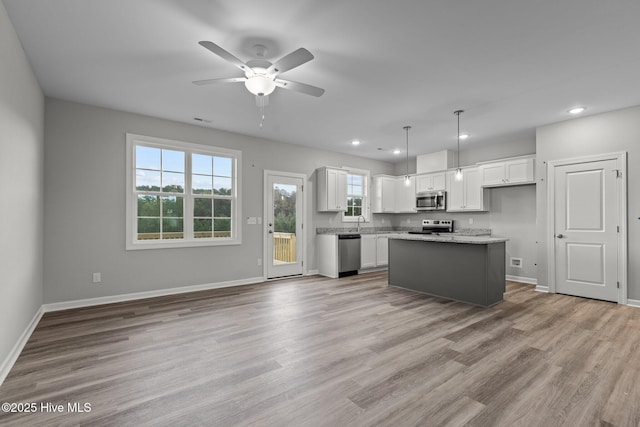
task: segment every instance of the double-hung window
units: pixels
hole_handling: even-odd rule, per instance
[[[241,244],[240,166],[242,156],[240,151],[131,134],[127,134],[127,249],[144,249]]]
[[[347,176],[347,210],[343,215],[343,222],[357,222],[359,217],[367,221],[369,220],[368,197],[368,193],[369,171],[349,170]]]

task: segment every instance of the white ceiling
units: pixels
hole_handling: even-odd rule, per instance
[[[456,148],[455,109],[467,110],[461,117],[461,130],[472,134],[461,149],[534,137],[537,126],[569,119],[567,110],[574,105],[586,105],[588,115],[640,104],[640,0],[397,0],[180,0],[3,0],[45,94],[53,97],[196,124],[195,117],[211,120],[209,127],[389,161],[401,160],[405,155],[393,156],[391,149],[405,147],[404,125],[412,125],[409,155]],[[318,98],[278,88],[271,96],[263,129],[254,98],[242,84],[195,86],[191,81],[243,75],[238,69],[197,44],[201,40],[211,40],[246,62],[253,56],[252,46],[260,42],[268,47],[267,59],[274,61],[301,46],[314,53],[314,60],[283,74],[283,78],[319,86],[327,91]],[[359,148],[349,144],[354,137],[363,141]]]

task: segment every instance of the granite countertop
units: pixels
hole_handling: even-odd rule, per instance
[[[401,227],[397,228],[387,227],[362,227],[358,232],[356,227],[344,228],[316,228],[316,234],[325,235],[364,234],[383,234],[406,235],[410,231],[420,231],[422,227]],[[491,229],[471,228],[459,228],[453,233],[434,237],[468,236],[491,236]],[[426,235],[416,235],[422,237]]]
[[[488,244],[505,242],[509,240],[508,238],[473,235],[461,235],[457,234],[445,235],[427,235],[413,234],[400,233],[396,234],[390,234],[389,239],[410,240],[450,243],[475,244]]]

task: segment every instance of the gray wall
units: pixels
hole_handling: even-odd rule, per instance
[[[370,170],[372,174],[391,173],[393,164],[240,135],[208,128],[47,98],[46,105],[45,210],[45,275],[44,298],[46,303],[59,302],[251,278],[262,277],[262,267],[257,265],[257,259],[263,256],[262,226],[243,224],[243,245],[233,246],[125,251],[125,136],[126,132],[236,149],[243,152],[243,216],[263,216],[263,171],[267,169],[308,174],[307,189],[311,221],[307,243],[309,270],[316,269],[315,226],[342,225],[337,214],[315,213],[315,169],[322,166],[347,166]],[[91,284],[92,272],[102,272],[102,285]]]
[[[572,120],[538,128],[536,140],[537,164],[537,178],[546,177],[546,162],[550,161],[590,155],[627,151],[628,173],[627,179],[628,193],[628,297],[632,299],[640,299],[640,265],[637,261],[640,257],[640,199],[640,106]],[[539,268],[538,273],[538,284],[548,285],[547,252],[546,248],[548,235],[553,232],[547,230],[547,197],[546,178],[543,182],[538,178],[537,189],[537,202],[538,222],[537,231]]]
[[[43,204],[44,98],[4,7],[0,1],[0,179],[3,184],[2,199],[8,204],[3,207],[0,222],[0,270],[2,274],[0,285],[0,367],[42,304],[43,262],[42,250],[43,242]]]
[[[460,152],[460,165],[465,166],[472,165],[478,162],[488,161],[531,154],[535,154],[536,150],[536,142],[535,138],[532,138],[500,143],[477,146],[474,144],[472,139],[465,143]],[[407,166],[406,159],[395,162],[393,175],[401,176],[406,174]],[[409,174],[416,172],[416,157],[409,157]],[[423,155],[428,153],[419,153]]]
[[[401,226],[420,227],[422,219],[453,219],[456,228],[490,228],[493,234],[510,238],[506,245],[507,264],[506,275],[535,279],[537,275],[536,220],[536,198],[535,185],[527,185],[501,188],[493,188],[489,190],[491,207],[490,212],[460,213],[426,213],[394,215],[392,221],[395,226]],[[479,162],[531,154],[535,154],[536,144],[534,139],[530,139],[463,149],[460,153],[460,162],[462,166],[471,165]],[[509,257],[522,258],[523,262],[522,268],[509,267]],[[402,175],[406,168],[406,163],[395,163],[395,174]],[[415,162],[410,160],[410,171],[415,171]],[[469,224],[469,219],[473,220],[473,224]]]

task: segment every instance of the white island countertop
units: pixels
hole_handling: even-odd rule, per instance
[[[471,244],[488,244],[505,242],[509,240],[508,238],[498,237],[493,237],[485,235],[479,236],[451,235],[415,234],[400,233],[396,234],[389,234],[388,239],[412,240],[434,242],[452,243]]]

